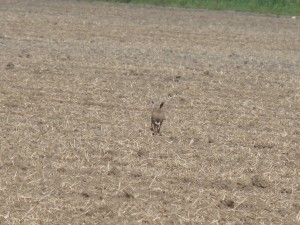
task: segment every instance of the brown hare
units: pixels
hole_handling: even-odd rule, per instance
[[[153,109],[151,117],[151,130],[153,131],[153,135],[158,134],[160,134],[160,131],[163,121],[166,119],[164,111],[162,109],[164,102],[161,103],[159,107],[160,108],[156,108],[156,104],[152,101]]]

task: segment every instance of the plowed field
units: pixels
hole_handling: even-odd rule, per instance
[[[0,9],[0,224],[48,225],[77,224],[275,224],[295,225],[300,223],[300,21],[296,18],[243,13],[154,7],[140,5],[99,3],[85,1],[1,0]],[[165,103],[164,108],[167,118],[161,129],[161,135],[153,135],[150,130],[151,100]]]

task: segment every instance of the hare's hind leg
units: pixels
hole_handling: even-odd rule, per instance
[[[163,123],[163,121],[161,121],[158,127],[158,132],[161,136],[160,131],[161,127]]]
[[[151,118],[151,123],[150,130],[153,131],[154,129],[152,120]]]
[[[153,131],[152,135],[155,135],[159,133],[159,126],[158,126],[155,124],[153,124],[153,128],[152,133]]]

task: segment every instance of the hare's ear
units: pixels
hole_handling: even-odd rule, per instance
[[[160,108],[162,108],[164,104],[164,103],[163,101],[160,105]]]
[[[152,108],[155,108],[156,106],[156,104],[152,99],[151,104],[152,104]]]

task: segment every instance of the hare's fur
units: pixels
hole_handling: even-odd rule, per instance
[[[153,102],[152,101],[153,107],[153,109],[151,117],[151,130],[153,131],[153,135],[156,134],[160,134],[160,131],[163,121],[166,119],[164,111],[162,109],[164,102],[162,102],[158,108],[155,107],[155,103]]]

